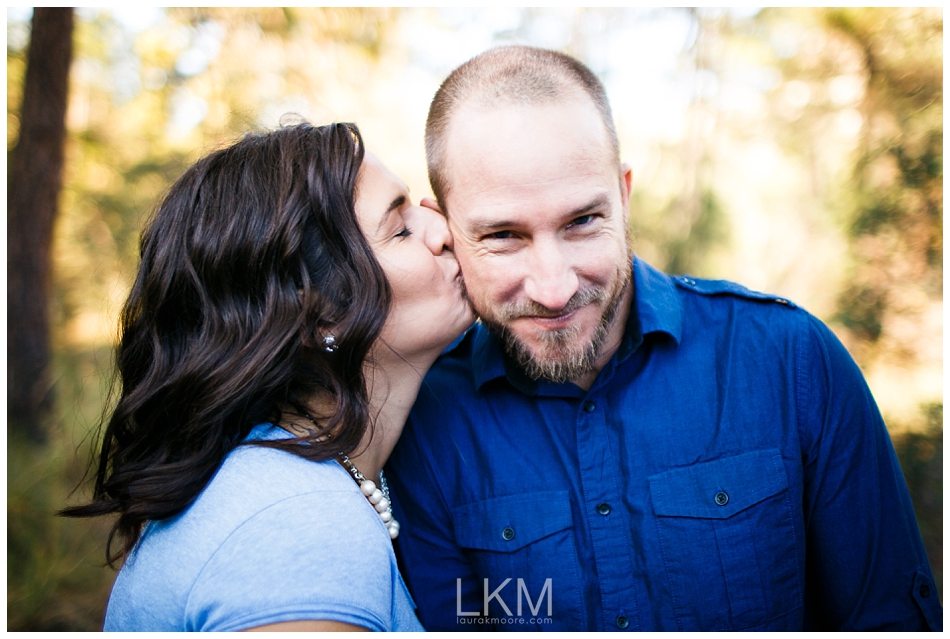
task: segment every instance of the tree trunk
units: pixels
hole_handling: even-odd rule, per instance
[[[48,312],[51,284],[51,243],[64,162],[65,119],[72,48],[73,12],[71,8],[38,8],[34,9],[21,109],[19,140],[12,153],[8,179],[8,433],[17,432],[35,441],[44,441],[46,434],[45,421],[52,403],[52,392],[49,373],[49,321]]]

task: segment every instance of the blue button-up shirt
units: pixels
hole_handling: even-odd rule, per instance
[[[861,373],[841,344],[823,324],[785,299],[752,292],[732,283],[668,277],[637,259],[633,262],[635,297],[621,346],[589,389],[528,379],[504,356],[499,342],[480,325],[471,330],[429,373],[387,470],[402,531],[398,541],[405,576],[426,629],[605,630],[666,630],[937,629],[943,615],[906,487],[885,427]]]

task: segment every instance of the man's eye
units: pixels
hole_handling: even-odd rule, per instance
[[[404,228],[404,229],[395,235],[395,237],[407,237],[411,235],[412,235],[412,230],[407,227]]]
[[[574,219],[569,225],[569,226],[573,227],[578,226],[582,226],[590,223],[593,219],[593,215],[584,215]]]
[[[491,234],[486,237],[493,239],[497,239],[501,240],[505,239],[509,239],[514,236],[511,231],[504,230],[506,231],[499,231]]]

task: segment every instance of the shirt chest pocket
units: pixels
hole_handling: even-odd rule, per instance
[[[490,499],[454,508],[453,519],[458,544],[466,550],[479,578],[488,580],[487,591],[489,597],[507,579],[511,580],[489,603],[489,614],[495,618],[518,617],[519,600],[523,616],[547,617],[550,597],[551,621],[539,626],[530,626],[535,630],[577,629],[581,622],[581,596],[569,493],[565,491],[541,491]],[[479,584],[480,593],[484,584]]]
[[[747,453],[666,471],[649,478],[651,497],[673,606],[681,630],[720,630],[753,628],[801,608],[801,573],[799,567],[799,544],[796,539],[785,467],[778,449]]]

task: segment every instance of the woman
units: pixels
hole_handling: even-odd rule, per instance
[[[72,517],[119,513],[107,546],[109,564],[126,557],[113,589],[106,617],[105,630],[421,630],[396,565],[389,537],[398,535],[379,474],[399,435],[425,373],[441,351],[473,322],[472,312],[464,298],[446,224],[436,211],[411,204],[406,187],[371,154],[365,154],[357,127],[345,123],[319,127],[304,124],[246,138],[197,162],[170,190],[142,237],[140,269],[122,314],[116,367],[122,393],[104,432],[92,503],[64,511]]]

